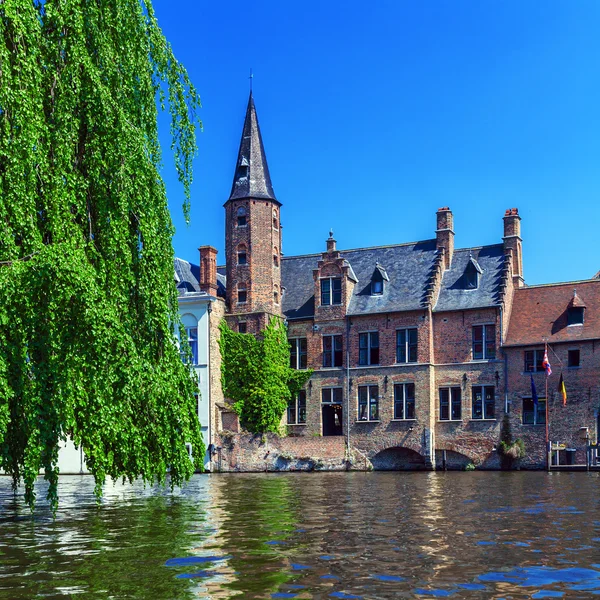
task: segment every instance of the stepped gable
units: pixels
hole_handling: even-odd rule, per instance
[[[435,240],[428,240],[423,242],[340,251],[341,255],[351,266],[357,282],[347,310],[347,315],[356,315],[414,310],[421,310],[424,291],[437,255]],[[310,318],[314,316],[314,287],[313,272],[322,254],[292,257],[284,257],[282,261],[282,284],[286,291],[283,297],[283,312],[286,318],[293,319]],[[389,280],[385,282],[383,295],[371,295],[371,279],[377,264],[384,266]]]
[[[600,279],[525,287],[515,290],[511,316],[505,346],[538,345],[543,344],[543,338],[548,338],[548,343],[577,341],[595,339],[600,339]],[[567,310],[572,304],[575,289],[578,296],[585,300],[585,309],[583,325],[567,325]]]
[[[470,309],[497,306],[500,301],[499,297],[505,258],[503,244],[498,244],[478,248],[464,249],[456,249],[453,255],[451,267],[443,273],[441,288],[437,303],[434,309],[435,312]],[[465,273],[470,262],[479,267],[481,271],[479,275],[478,285],[474,289],[467,286]]]

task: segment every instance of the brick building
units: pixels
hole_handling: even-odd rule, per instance
[[[286,416],[291,437],[344,437],[347,450],[360,452],[377,468],[409,468],[460,467],[469,463],[490,468],[498,467],[497,447],[502,416],[509,412],[515,437],[524,437],[528,452],[524,466],[543,467],[545,460],[545,425],[537,415],[545,397],[545,375],[538,373],[539,353],[545,339],[564,365],[563,374],[569,396],[567,407],[556,407],[558,375],[551,376],[551,439],[575,446],[585,428],[595,439],[600,398],[600,280],[526,288],[523,277],[521,221],[517,208],[508,209],[498,226],[499,244],[464,249],[454,248],[454,217],[448,206],[437,210],[433,239],[380,247],[339,250],[331,231],[322,253],[288,257],[281,255],[280,204],[272,186],[252,95],[250,95],[230,196],[225,203],[226,266],[216,269],[216,249],[202,247],[199,281],[192,283],[221,301],[229,326],[243,333],[257,333],[273,315],[286,319],[293,367],[315,369],[304,391],[290,405]],[[220,402],[221,417],[214,417],[216,427],[235,429],[225,403]],[[535,415],[531,417],[531,371],[540,391]],[[570,323],[576,312],[582,323]]]

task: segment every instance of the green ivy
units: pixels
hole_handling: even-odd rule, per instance
[[[183,211],[188,214],[199,97],[160,30],[149,0],[3,0],[0,4],[0,467],[12,476],[15,488],[24,481],[26,500],[33,509],[35,499],[34,484],[41,470],[49,482],[48,500],[57,507],[58,445],[69,438],[82,446],[99,495],[106,477],[164,482],[169,470],[171,485],[179,485],[195,471],[184,446],[189,441],[198,460],[205,454],[193,395],[197,391],[188,366],[182,365],[174,339],[179,318],[173,276],[172,226],[162,177],[157,125],[157,103],[169,105],[176,167],[187,198]]]
[[[290,399],[296,395],[312,375],[312,370],[298,371],[290,367],[290,347],[287,338],[287,331],[280,318],[273,318],[259,337],[232,331],[224,320],[220,323],[220,349],[222,358],[221,377],[224,395],[233,401],[233,408],[239,416],[242,427],[255,434],[270,432],[281,434],[281,421]]]

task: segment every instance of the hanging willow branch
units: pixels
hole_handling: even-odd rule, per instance
[[[195,386],[174,345],[174,324],[178,323],[176,291],[173,282],[172,225],[160,172],[161,156],[157,128],[157,103],[168,103],[176,168],[186,196],[184,214],[188,216],[199,97],[158,26],[149,0],[4,0],[0,2],[0,290],[0,467],[13,477],[14,486],[24,483],[26,500],[33,508],[35,479],[41,470],[50,484],[47,498],[57,507],[58,446],[68,439],[82,446],[99,495],[105,477],[164,481],[169,470],[172,485],[179,484],[194,472],[184,444],[190,441],[196,458],[204,455],[194,396]]]

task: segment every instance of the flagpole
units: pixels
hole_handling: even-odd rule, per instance
[[[547,470],[550,471],[551,453],[550,443],[549,436],[549,409],[548,386],[548,374],[546,370],[545,375],[545,390],[546,404],[545,408],[546,412],[546,450],[547,466]],[[545,338],[545,356],[547,356],[547,342]]]

